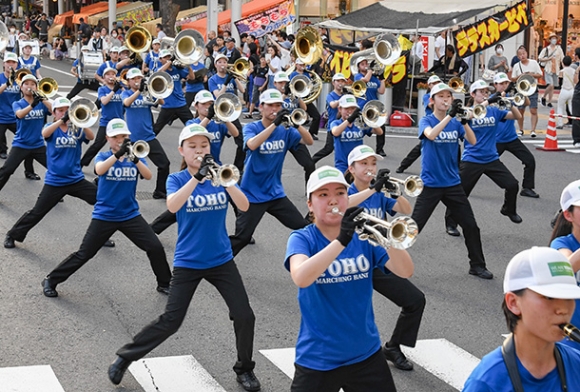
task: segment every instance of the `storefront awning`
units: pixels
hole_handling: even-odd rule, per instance
[[[176,18],[176,27],[180,26],[184,24],[192,22],[199,18],[190,19],[196,16],[207,12],[207,6],[199,6],[194,8],[185,10],[179,12]],[[147,29],[153,36],[157,35],[156,29],[156,25],[162,22],[162,18],[158,18],[144,23],[141,26]],[[170,36],[173,34],[169,34]]]
[[[104,1],[106,2],[101,2],[90,5],[94,7],[88,8],[91,6],[83,7],[79,13],[74,14],[72,21],[75,25],[80,23],[80,18],[84,18],[85,22],[88,23],[88,17],[95,14],[100,13],[108,9],[108,1]],[[128,3],[121,3],[116,6],[123,5]]]
[[[116,20],[118,21],[127,18],[128,16],[137,23],[149,21],[153,18],[153,8],[152,3],[137,1],[137,2],[117,4],[116,15]],[[109,17],[108,8],[103,12],[95,14],[88,17],[88,21],[85,19],[89,25],[96,26],[101,20],[107,19],[107,23],[101,23],[105,26],[109,26],[108,17]]]
[[[270,8],[284,1],[285,0],[254,0],[242,5],[242,18],[244,18]],[[193,22],[182,25],[182,30],[189,29],[194,29],[201,33],[206,38],[207,22],[207,18],[203,18]],[[218,28],[227,25],[227,30],[230,30],[229,25],[231,22],[231,9],[218,13]]]

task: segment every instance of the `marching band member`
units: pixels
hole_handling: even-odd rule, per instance
[[[139,212],[139,206],[135,197],[138,176],[148,180],[153,177],[144,160],[131,156],[129,139],[130,133],[125,122],[121,119],[113,119],[107,126],[107,139],[111,150],[99,153],[96,158],[95,173],[100,177],[97,192],[97,201],[93,209],[92,219],[78,251],[71,254],[46,276],[42,283],[44,295],[48,297],[58,297],[57,285],[64,282],[87,262],[94,257],[103,244],[118,230],[122,232],[132,242],[141,249],[147,252],[151,267],[157,279],[157,291],[163,294],[168,294],[171,272],[167,263],[165,252],[161,243]]]
[[[335,167],[343,173],[348,169],[348,154],[357,146],[362,145],[364,136],[369,136],[373,133],[378,135],[383,133],[382,128],[370,128],[366,127],[361,129],[355,124],[355,120],[360,117],[360,110],[355,97],[350,94],[345,94],[339,100],[339,110],[340,118],[331,122],[330,128],[334,139],[335,161]]]
[[[170,162],[161,144],[156,137],[154,131],[151,113],[151,106],[159,104],[163,105],[166,100],[161,99],[151,102],[142,95],[145,85],[141,71],[137,68],[132,68],[127,73],[127,79],[129,83],[129,90],[125,90],[122,94],[123,104],[125,108],[127,123],[132,132],[130,138],[133,143],[140,140],[147,142],[149,145],[149,152],[148,157],[157,167],[157,176],[156,185],[153,195],[154,199],[166,199],[166,181],[169,174]]]
[[[142,72],[144,75],[148,75],[150,71],[151,73],[155,73],[160,66],[159,55],[161,45],[159,39],[154,39],[152,42],[151,47],[144,60],[142,66]]]
[[[203,62],[198,60],[198,61],[188,66],[194,72],[195,78],[192,80],[188,79],[186,80],[185,93],[186,105],[188,109],[194,101],[195,95],[205,89],[204,84],[207,78],[206,79],[207,70]]]
[[[406,250],[391,248],[387,251],[360,239],[354,229],[364,221],[354,220],[364,208],[356,207],[348,208],[347,183],[340,171],[329,166],[323,166],[314,172],[308,182],[308,208],[314,220],[313,224],[292,233],[289,238],[284,264],[295,284],[299,287],[298,300],[302,317],[296,348],[295,372],[291,388],[291,392],[314,391],[337,392],[341,389],[363,391],[396,391],[389,367],[381,350],[381,343],[372,308],[372,280],[376,269],[383,269],[384,274],[396,274],[403,279],[411,276],[414,268],[412,260]],[[354,264],[347,260],[363,260]]]
[[[373,289],[402,308],[391,338],[382,348],[384,356],[400,370],[413,370],[413,365],[405,356],[400,348],[401,344],[410,347],[415,347],[422,316],[425,305],[425,295],[407,279],[401,278],[393,274],[385,274],[378,268],[373,271]],[[387,214],[392,216],[398,213],[408,215],[412,213],[412,208],[408,200],[402,196],[388,196],[382,191],[385,186],[389,187],[388,178],[389,169],[382,169],[377,172],[377,160],[384,159],[379,155],[374,153],[372,148],[364,144],[353,149],[348,156],[349,166],[347,176],[347,183],[350,176],[353,180],[348,189],[349,198],[356,196],[358,205],[364,208],[366,213],[382,220],[386,220]],[[356,201],[352,198],[349,205]],[[376,174],[376,181],[371,184]]]
[[[0,170],[0,190],[2,189],[21,162],[28,157],[33,158],[46,168],[46,149],[42,135],[42,129],[44,125],[44,117],[51,113],[52,106],[49,100],[40,95],[36,95],[37,85],[37,79],[32,75],[25,75],[22,79],[20,87],[23,97],[22,99],[13,103],[13,110],[16,116],[17,131],[13,140],[11,149],[7,159]],[[40,180],[40,177],[33,173],[36,179]]]
[[[3,61],[4,67],[4,71],[0,76],[0,159],[7,159],[7,155],[8,149],[6,137],[6,129],[15,134],[17,130],[17,123],[12,104],[21,99],[20,87],[12,78],[13,71],[16,70],[18,59],[17,55],[9,52],[5,52]],[[25,173],[25,177],[32,180],[41,179],[34,173],[33,164],[33,160],[31,156],[24,159]]]
[[[247,210],[249,204],[247,198],[237,185],[227,187],[215,186],[205,178],[211,165],[210,144],[214,136],[197,123],[185,127],[179,137],[179,152],[184,157],[185,167],[182,171],[171,174],[168,180],[167,208],[177,215],[178,227],[178,237],[175,251],[173,276],[168,300],[164,314],[147,326],[133,338],[133,342],[121,347],[116,353],[118,357],[108,370],[109,379],[115,384],[119,384],[130,363],[143,357],[177,331],[183,320],[199,283],[204,279],[217,288],[228,306],[230,318],[233,322],[236,342],[237,360],[233,368],[237,380],[246,391],[260,391],[260,383],[253,371],[255,363],[252,359],[255,317],[248,298],[242,279],[234,261],[228,241],[226,226],[227,205],[230,198],[240,210]],[[197,208],[195,201],[199,198],[216,199],[217,203],[210,208]]]
[[[66,98],[70,100],[86,88],[93,91],[98,91],[99,87],[99,83],[93,79],[81,79],[80,70],[84,65],[80,62],[80,58],[78,58],[73,62],[72,67],[70,72],[77,78],[77,82],[70,92],[68,93]],[[83,46],[81,49],[82,52],[89,52],[90,48],[87,46]]]
[[[312,135],[314,140],[318,140],[318,134],[321,116],[316,106],[313,102],[309,102],[311,103],[306,104],[306,110],[311,119],[309,130],[310,134]],[[288,76],[291,81],[295,76],[300,75],[307,77],[308,79],[312,79],[309,71],[307,71],[304,62],[300,59],[296,59],[295,64],[295,70]]]
[[[39,60],[35,56],[31,56],[32,47],[29,41],[25,41],[24,45],[22,48],[22,55],[18,59],[18,65],[17,69],[24,68],[30,70],[35,77],[40,80],[42,78],[40,72],[41,65]]]
[[[363,80],[366,84],[366,92],[364,97],[358,100],[359,106],[362,108],[366,102],[373,100],[377,100],[379,94],[384,94],[386,86],[385,85],[384,74],[379,74],[378,77],[374,75],[373,70],[368,64],[368,60],[361,56],[356,60],[356,65],[359,72],[354,77],[354,81]],[[377,133],[376,148],[377,155],[386,156],[384,149],[385,140],[384,131],[384,125],[383,128],[383,133]]]
[[[263,215],[267,212],[276,218],[284,225],[292,229],[299,229],[308,224],[296,207],[285,194],[281,179],[283,162],[287,151],[296,147],[299,142],[310,146],[313,142],[311,135],[302,127],[302,131],[291,126],[287,128],[282,124],[289,112],[282,109],[283,101],[282,93],[274,89],[268,89],[261,94],[260,101],[260,107],[263,119],[244,125],[244,141],[248,151],[246,162],[246,174],[242,176],[241,187],[250,202],[250,208],[245,212],[240,212],[237,217],[236,222],[235,234],[230,237],[234,256],[249,243],[252,236]]]
[[[165,99],[153,128],[155,135],[158,135],[161,131],[174,117],[179,118],[184,126],[193,116],[186,103],[181,83],[182,79],[192,80],[195,79],[195,75],[191,67],[183,68],[173,64],[171,58],[171,52],[165,49],[160,51],[159,58],[161,66],[157,71],[165,71],[173,78],[174,86],[173,90],[170,96]]]
[[[564,335],[560,326],[570,321],[575,308],[574,299],[580,299],[580,289],[577,285],[571,265],[562,254],[555,250],[545,247],[533,247],[519,253],[512,258],[507,267],[503,284],[504,298],[502,306],[507,325],[511,333],[501,347],[484,356],[467,380],[463,388],[463,392],[478,392],[489,391],[500,392],[523,391],[573,391],[580,390],[580,378],[577,374],[577,370],[580,365],[580,352],[560,342]]]
[[[97,188],[95,184],[86,180],[79,163],[82,149],[82,143],[86,143],[94,138],[93,132],[88,128],[74,129],[69,119],[68,110],[71,104],[69,100],[61,97],[54,100],[52,107],[54,118],[54,122],[47,124],[42,131],[42,135],[46,142],[47,168],[44,185],[33,208],[25,213],[6,234],[4,248],[15,248],[14,241],[23,242],[30,230],[43,219],[46,214],[52,210],[65,195],[70,195],[83,200],[93,206],[96,202]],[[114,246],[113,241],[108,241],[105,246]]]
[[[535,159],[533,155],[518,137],[515,125],[515,120],[507,120],[498,122],[497,129],[496,147],[500,157],[506,151],[510,152],[524,164],[524,172],[522,184],[522,189],[519,195],[534,198],[539,198],[539,195],[534,191],[535,183]],[[494,84],[497,90],[497,94],[505,93],[511,83],[506,73],[501,72],[494,75]]]
[[[116,68],[110,67],[104,70],[103,75],[103,85],[99,87],[97,100],[101,103],[101,115],[99,121],[99,126],[96,137],[91,146],[85,152],[81,160],[81,166],[89,166],[93,159],[106,143],[106,127],[109,121],[116,118],[123,118],[124,108],[121,93],[122,86],[116,77],[117,73]]]
[[[136,55],[135,53],[132,54],[130,50],[125,46],[121,46],[119,49],[119,60],[116,66],[119,73],[126,69],[136,68],[140,68],[135,59]]]
[[[518,182],[509,170],[499,159],[499,155],[496,146],[497,128],[501,121],[519,119],[521,115],[517,107],[513,105],[510,111],[504,111],[488,104],[498,102],[500,97],[496,95],[489,97],[491,87],[484,80],[476,80],[470,87],[470,92],[475,105],[483,105],[486,109],[486,114],[483,119],[470,119],[470,126],[477,139],[477,145],[470,144],[469,140],[465,143],[460,166],[461,183],[468,198],[480,177],[484,174],[494,181],[500,188],[504,189],[504,203],[500,211],[502,215],[506,216],[514,223],[518,224],[522,222],[522,218],[517,213]],[[449,235],[457,235],[456,224],[450,216],[449,206],[446,213],[446,229]]]
[[[118,74],[119,69],[123,67],[123,64],[128,62],[127,60],[119,66],[119,47],[114,46],[110,48],[109,53],[110,60],[103,62],[99,67],[95,73],[95,79],[101,84],[106,84],[106,80],[104,80],[104,70],[108,68],[112,68],[116,70]]]
[[[477,145],[478,141],[467,120],[458,121],[455,117],[458,113],[457,102],[453,102],[453,90],[444,83],[440,83],[431,89],[431,99],[433,103],[433,114],[422,118],[419,125],[419,138],[422,143],[422,161],[421,178],[424,184],[423,192],[417,197],[412,216],[421,232],[440,200],[449,208],[451,214],[463,229],[470,265],[469,273],[484,279],[492,279],[493,275],[486,267],[479,230],[470,204],[462,184],[459,172],[458,145],[460,139],[465,139],[472,145]]]

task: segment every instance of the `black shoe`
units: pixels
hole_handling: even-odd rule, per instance
[[[237,374],[236,378],[237,382],[241,384],[243,388],[247,391],[258,391],[262,388],[259,381],[252,370],[249,371],[241,374]]]
[[[119,356],[118,356],[114,363],[109,366],[108,373],[109,378],[113,384],[118,385],[121,381],[127,369],[131,363],[131,361],[125,359]]]
[[[469,274],[474,275],[480,278],[485,279],[493,279],[493,274],[488,270],[484,267],[474,267],[476,268],[470,268],[469,273]]]
[[[42,282],[41,284],[43,288],[43,292],[46,297],[58,297],[58,293],[55,289],[56,287],[51,286],[50,282],[48,278],[45,278]]]
[[[167,196],[166,193],[157,191],[154,191],[153,194],[153,198],[156,199],[166,199]]]
[[[551,103],[548,103],[547,106],[551,108],[552,107],[553,107]]]
[[[380,151],[375,152],[379,155],[383,157],[385,157],[388,155],[383,151],[385,150],[378,150]]]
[[[317,141],[318,140],[319,140],[318,136],[316,135],[312,135],[313,140]]]
[[[406,169],[401,166],[400,166],[396,169],[396,173],[403,173],[405,170]]]
[[[109,248],[115,247],[115,242],[113,240],[109,239],[103,244],[103,247],[111,247]]]
[[[5,153],[0,153],[0,159],[7,159],[7,154]]]
[[[10,248],[8,249],[15,248],[15,241],[11,236],[7,234],[5,237],[4,246],[6,248]]]
[[[447,226],[446,228],[446,232],[448,235],[457,237],[460,236],[460,233],[456,227],[451,226]]]
[[[256,242],[253,236],[252,236],[249,242],[250,245],[254,245]]]
[[[521,196],[533,198],[539,198],[539,196],[533,189],[527,188],[523,188],[521,192],[520,193]]]
[[[169,295],[170,289],[170,287],[168,286],[157,286],[156,290],[160,293],[167,295]]]
[[[541,99],[541,104],[544,106],[546,106],[546,100],[543,96]]]
[[[32,180],[41,180],[40,176],[33,172],[25,172],[25,178]]]
[[[522,218],[516,213],[509,213],[503,209],[499,212],[503,215],[508,217],[513,223],[517,223],[518,224],[522,222]]]
[[[413,369],[413,364],[409,361],[407,359],[400,349],[400,346],[395,347],[387,347],[386,345],[382,347],[382,351],[388,361],[392,362],[395,367],[401,370],[409,371]]]

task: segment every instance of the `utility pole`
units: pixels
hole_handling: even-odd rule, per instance
[[[207,40],[207,34],[212,30],[217,33],[218,27],[218,0],[207,0],[207,16],[206,37],[203,38]]]
[[[242,4],[241,0],[231,0],[231,25],[230,30],[231,32],[231,36],[235,38],[236,42],[236,46],[241,45],[239,35],[236,27],[234,23],[242,18]]]
[[[561,47],[564,54],[566,55],[567,51],[567,47],[568,25],[569,4],[569,0],[564,0],[563,3],[563,7],[562,28],[562,32]]]
[[[110,31],[111,27],[114,22],[116,23],[116,12],[117,14],[116,8],[117,10],[116,0],[109,0],[108,3],[109,4],[108,13],[109,26],[106,26],[108,31]]]

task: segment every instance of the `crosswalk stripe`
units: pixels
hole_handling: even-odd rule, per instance
[[[260,353],[268,359],[290,378],[293,379],[295,370],[294,366],[295,358],[295,348],[291,348],[273,349],[264,350],[260,350]]]
[[[65,392],[52,369],[50,365],[41,365],[37,366],[32,366],[12,367],[0,368],[0,389],[4,392],[36,392],[40,391],[47,392]]]
[[[192,355],[181,356],[150,358],[143,359],[132,363],[129,369],[133,376],[143,388],[145,392],[226,392]]]
[[[401,346],[402,352],[413,362],[433,374],[440,379],[460,391],[468,377],[481,360],[445,339],[434,339],[432,340],[421,340],[417,341],[416,348],[410,348]]]

